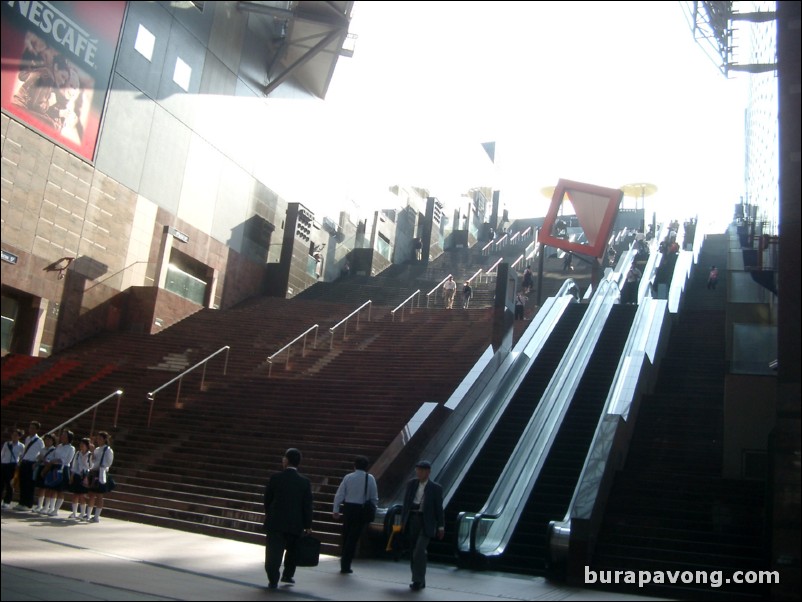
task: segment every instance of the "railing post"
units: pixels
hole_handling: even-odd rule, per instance
[[[151,424],[151,421],[153,409],[155,401],[155,397],[152,393],[148,393],[148,398],[150,401],[150,406],[148,415],[147,426],[149,428]]]
[[[121,403],[121,399],[123,392],[121,389],[116,392],[117,398],[117,402],[113,426],[116,430],[117,427]]]
[[[180,377],[178,381],[176,400],[175,403],[175,407],[178,408],[180,407],[180,395],[183,377]]]
[[[206,367],[208,362],[207,362],[203,364],[202,378],[200,388],[201,391],[204,391]]]
[[[230,346],[226,346],[226,353],[224,362],[224,366],[223,375],[227,375],[227,367],[229,356]]]

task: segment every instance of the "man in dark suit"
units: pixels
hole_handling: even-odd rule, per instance
[[[264,527],[267,534],[267,540],[265,566],[269,589],[275,589],[278,584],[281,565],[284,559],[284,571],[280,581],[293,584],[296,567],[296,549],[299,536],[310,533],[312,524],[312,494],[310,480],[299,474],[297,469],[302,458],[299,449],[289,448],[282,458],[283,471],[272,476],[267,484],[264,497],[265,517]]]
[[[427,559],[427,548],[432,536],[442,540],[444,536],[444,523],[443,492],[440,484],[430,480],[431,464],[423,459],[415,465],[416,477],[408,482],[405,493],[402,514],[402,530],[408,537],[412,552],[411,562],[412,578],[409,588],[416,591],[424,588]]]

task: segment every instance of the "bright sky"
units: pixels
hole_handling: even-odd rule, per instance
[[[359,35],[353,58],[340,58],[325,103],[302,103],[306,132],[295,151],[321,165],[318,178],[294,178],[294,197],[314,210],[319,219],[357,203],[362,210],[392,207],[385,192],[390,185],[422,186],[449,205],[474,186],[497,188],[512,217],[544,216],[548,201],[539,191],[563,178],[617,188],[630,182],[655,183],[659,193],[646,199],[647,221],[655,209],[659,218],[685,218],[708,209],[722,225],[728,223],[743,188],[743,80],[727,80],[694,41],[679,2],[382,2],[356,2],[350,31]],[[480,143],[496,141],[496,164],[491,166]],[[625,196],[624,207],[634,207],[634,200]]]

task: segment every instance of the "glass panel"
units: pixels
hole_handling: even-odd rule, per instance
[[[379,253],[388,260],[391,260],[391,248],[390,244],[382,239],[383,238],[378,237],[376,247]]]
[[[2,350],[5,352],[10,351],[13,335],[14,325],[17,318],[18,310],[19,306],[17,300],[3,295],[2,300]]]
[[[201,305],[204,304],[207,283],[188,274],[173,265],[169,265],[165,289],[178,295]]]

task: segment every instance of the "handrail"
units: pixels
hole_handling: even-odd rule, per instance
[[[492,271],[497,269],[498,265],[503,261],[503,257],[496,260],[496,261],[491,267],[486,270],[485,271],[485,282],[487,282],[488,281]]]
[[[528,226],[521,234],[521,238],[523,239],[524,238],[533,230],[532,226]]]
[[[429,308],[429,304],[431,295],[437,291],[449,278],[453,277],[453,275],[452,274],[448,274],[442,281],[435,286],[432,290],[427,293],[427,308]]]
[[[525,254],[521,254],[511,265],[510,267],[513,268],[515,268],[518,263],[522,261],[525,257]]]
[[[481,268],[469,278],[468,277],[467,281],[469,284],[483,272],[483,268],[482,270]]]
[[[396,320],[395,319],[395,313],[398,309],[402,309],[401,316],[401,320],[403,323],[404,313],[404,308],[407,303],[417,295],[418,297],[418,308],[420,305],[420,301],[419,296],[421,292],[419,288],[400,304],[390,312],[392,316],[392,321]],[[410,312],[411,314],[414,307],[414,302],[410,307]]]
[[[496,247],[497,249],[500,244],[508,238],[508,236],[505,232],[505,234],[494,241],[496,243]]]
[[[95,282],[90,286],[85,289],[85,292],[99,285],[103,284],[109,280],[115,277],[120,275],[137,265],[142,264],[148,265],[153,264],[154,266],[157,262],[141,261],[136,261],[121,269],[114,273],[107,276],[101,280]]]
[[[509,240],[510,244],[514,244],[514,242],[520,235],[520,231],[519,231],[510,236]]]
[[[151,392],[147,392],[147,397],[150,401],[150,405],[147,424],[147,427],[150,427],[153,409],[155,402],[155,395],[161,390],[178,380],[178,385],[176,397],[176,404],[178,404],[180,398],[181,384],[182,377],[202,365],[204,366],[203,372],[201,380],[200,390],[203,390],[205,381],[206,363],[221,352],[226,351],[226,357],[223,370],[223,375],[227,373],[228,353],[231,347],[226,345],[213,353],[190,368],[187,369],[180,374]]]
[[[483,246],[481,250],[483,253],[488,252],[489,252],[489,247],[494,244],[495,240],[493,239],[490,240],[490,241]]]
[[[116,430],[119,415],[120,405],[120,400],[123,394],[123,390],[117,390],[69,419],[46,433],[46,434],[52,434],[74,421],[84,414],[94,409],[92,421],[89,433],[94,433],[94,429],[96,414],[96,408],[107,401],[112,397],[116,395],[117,397],[117,409],[116,407],[113,426]]]
[[[602,281],[597,294],[584,316],[547,388],[541,398],[544,402],[537,406],[507,464],[481,510],[482,515],[481,542],[477,539],[472,550],[463,550],[486,557],[497,554],[505,548],[512,530],[516,524],[526,498],[525,491],[538,477],[551,448],[554,434],[562,423],[568,406],[576,391],[607,316],[617,298],[617,293],[610,290],[609,281]]]
[[[297,337],[285,345],[280,349],[274,353],[268,356],[266,360],[269,366],[268,373],[268,377],[272,376],[272,371],[273,359],[285,350],[287,350],[287,360],[284,365],[288,366],[290,354],[289,348],[300,339],[303,338],[304,340],[302,351],[302,357],[305,356],[306,342],[306,336],[310,331],[315,330],[315,339],[312,347],[316,349],[318,324],[315,324]]]
[[[334,326],[329,328],[330,334],[330,349],[333,349],[333,343],[334,331],[341,325],[345,324],[345,328],[343,330],[343,340],[345,340],[347,332],[347,321],[356,314],[357,318],[357,324],[356,329],[359,330],[359,312],[366,306],[368,306],[368,320],[370,323],[370,317],[372,305],[372,300],[368,300],[350,314],[343,319]]]

